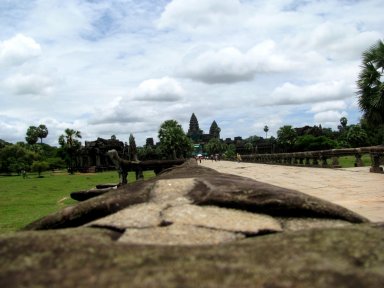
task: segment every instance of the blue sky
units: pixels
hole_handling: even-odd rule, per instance
[[[123,141],[128,141],[129,134],[133,133],[139,146],[143,145],[147,137],[156,137],[160,124],[167,119],[176,119],[187,131],[191,113],[195,113],[205,133],[214,119],[219,124],[222,138],[239,136],[264,135],[263,127],[268,124],[272,136],[282,125],[320,125],[336,129],[341,117],[347,117],[350,124],[358,122],[361,115],[356,104],[355,84],[363,51],[383,37],[382,0],[346,1],[320,1],[184,0],[162,1],[124,0],[97,1],[65,0],[0,0],[0,110],[0,138],[10,142],[23,141],[28,126],[44,124],[50,129],[46,143],[57,145],[57,139],[66,127],[82,131],[83,140],[93,140],[97,137],[110,138],[111,134]]]

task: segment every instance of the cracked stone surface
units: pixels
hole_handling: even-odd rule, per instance
[[[143,229],[127,229],[117,242],[134,244],[153,245],[212,245],[225,243],[245,238],[244,234],[230,232],[221,230],[210,229],[202,227],[198,227],[193,225],[172,224],[168,226]]]
[[[120,229],[133,228],[142,228],[159,226],[161,223],[161,219],[160,215],[163,208],[162,206],[154,203],[143,203],[128,207],[115,213],[105,217],[91,222],[84,226],[99,226],[112,227]]]
[[[279,222],[270,216],[232,209],[210,206],[200,206],[189,204],[193,201],[187,197],[188,193],[193,190],[197,182],[194,178],[181,178],[177,179],[157,180],[150,191],[148,203],[134,205],[85,225],[86,226],[115,228],[120,230],[127,229],[119,241],[127,243],[169,245],[205,245],[223,243],[240,239],[248,235],[255,235],[261,232],[281,232],[282,228]],[[170,226],[162,227],[165,222]]]
[[[167,209],[163,212],[163,217],[166,222],[191,225],[227,231],[240,232],[247,234],[257,234],[261,231],[273,231],[277,232],[282,230],[280,223],[272,217],[265,215],[252,213],[233,209],[229,209],[211,206],[184,205],[178,206]]]
[[[353,225],[352,223],[345,221],[341,220],[329,219],[304,218],[303,218],[281,218],[277,219],[279,220],[282,226],[284,231],[296,231],[310,229],[338,228],[345,227]]]
[[[175,206],[179,205],[188,204],[192,202],[191,200],[186,197],[189,192],[194,188],[196,184],[196,180],[193,178],[181,178],[175,179],[158,180],[155,184],[150,193],[150,197],[149,202],[151,202],[167,206]]]

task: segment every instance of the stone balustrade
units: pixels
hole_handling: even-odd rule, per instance
[[[330,168],[340,168],[339,161],[339,157],[353,155],[355,156],[355,166],[358,167],[364,166],[362,159],[362,155],[369,154],[371,158],[371,165],[370,172],[377,173],[383,173],[383,169],[380,165],[384,158],[384,146],[373,146],[369,147],[351,148],[314,151],[287,153],[261,154],[241,155],[243,161],[248,162],[252,162],[270,164],[295,165],[300,166],[306,166]]]

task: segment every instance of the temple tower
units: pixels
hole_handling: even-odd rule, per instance
[[[196,142],[200,141],[202,136],[203,132],[199,127],[199,124],[197,118],[193,112],[192,115],[190,119],[189,128],[187,135],[188,136],[195,142]]]
[[[216,122],[217,121],[213,121],[210,127],[209,133],[212,138],[220,139],[220,134],[221,130],[218,126]]]

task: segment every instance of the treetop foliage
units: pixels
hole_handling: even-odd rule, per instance
[[[368,124],[373,125],[384,125],[384,85],[383,81],[384,63],[384,42],[380,40],[364,52],[363,51],[361,69],[357,82],[357,87],[358,103],[360,108],[363,113],[363,117],[366,119]]]
[[[160,128],[158,132],[158,137],[160,141],[160,146],[163,153],[174,159],[179,158],[187,157],[191,152],[193,148],[191,140],[186,135],[183,130],[181,125],[175,120],[167,120],[161,124]]]

